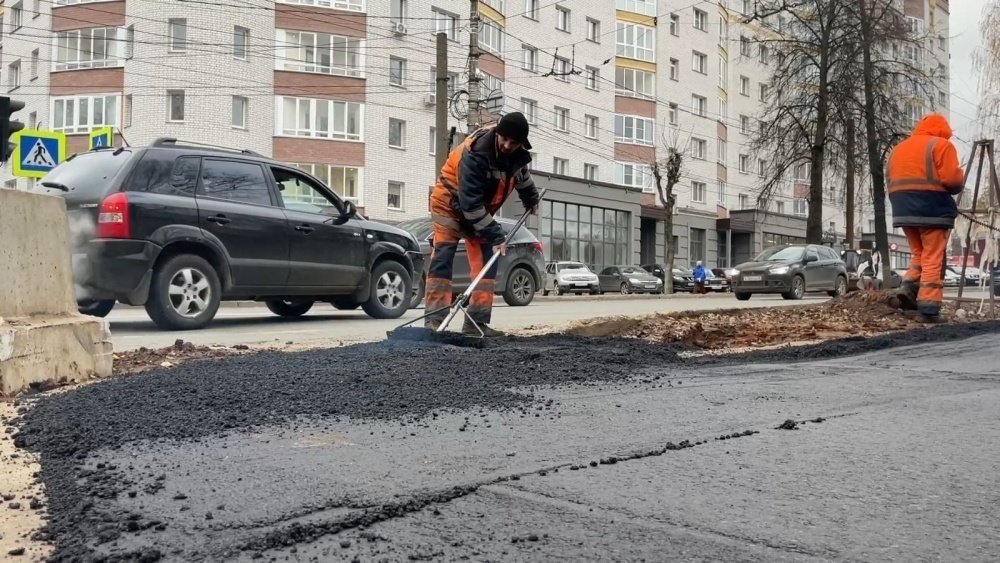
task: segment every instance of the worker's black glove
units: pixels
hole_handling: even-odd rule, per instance
[[[491,223],[480,232],[480,236],[482,236],[490,246],[497,246],[503,243],[505,239],[504,233],[499,223],[495,219]]]

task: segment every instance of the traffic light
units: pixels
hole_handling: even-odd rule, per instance
[[[0,97],[0,163],[6,162],[10,157],[14,150],[15,146],[10,140],[11,135],[25,128],[24,124],[16,120],[12,120],[12,115],[25,107],[25,102],[14,100],[8,97]]]

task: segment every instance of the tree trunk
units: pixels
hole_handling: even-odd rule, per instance
[[[849,115],[846,126],[847,143],[846,166],[846,186],[845,203],[846,243],[848,248],[855,248],[855,188],[856,166],[855,160],[856,156],[856,126],[853,117]]]
[[[810,244],[821,244],[823,240],[823,179],[825,151],[825,143],[829,120],[829,104],[830,100],[829,67],[831,54],[829,44],[829,36],[831,32],[828,25],[825,29],[823,38],[819,47],[819,78],[816,123],[813,140],[810,152],[811,169],[806,236],[806,242]]]
[[[666,189],[668,200],[664,203],[666,214],[664,222],[665,228],[665,254],[666,260],[664,276],[664,293],[670,295],[673,291],[672,274],[675,256],[673,244],[673,228],[674,222],[673,213],[675,201],[673,193],[673,186],[668,180],[668,185]]]
[[[867,149],[871,179],[875,222],[876,250],[882,256],[882,287],[889,288],[892,268],[888,253],[888,235],[885,204],[885,178],[883,157],[880,153],[876,127],[876,111],[874,95],[874,66],[872,60],[871,46],[874,42],[869,0],[861,0],[860,5],[865,103],[864,103]]]

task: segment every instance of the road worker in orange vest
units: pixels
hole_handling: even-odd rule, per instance
[[[903,279],[898,296],[904,308],[918,311],[920,322],[938,322],[943,298],[943,275],[946,249],[958,210],[954,197],[963,190],[965,179],[954,145],[950,142],[953,132],[946,118],[939,114],[930,114],[921,119],[910,136],[895,147],[888,160],[888,193],[893,215],[893,226],[902,228],[907,238],[912,256],[911,264]]]
[[[433,251],[425,288],[425,307],[429,311],[449,306],[452,301],[453,264],[459,241],[465,238],[471,278],[475,278],[495,252],[506,254],[505,235],[494,215],[515,189],[525,208],[538,213],[539,195],[529,171],[531,145],[528,139],[529,125],[523,113],[515,112],[503,116],[496,125],[481,128],[468,137],[463,144],[452,151],[431,194],[430,201],[433,224]],[[496,262],[472,293],[467,311],[486,336],[498,336],[502,334],[490,326],[497,268]],[[439,328],[447,314],[446,309],[425,319],[425,326],[433,330]],[[479,332],[467,319],[462,333],[479,336]]]

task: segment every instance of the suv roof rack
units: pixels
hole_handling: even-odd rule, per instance
[[[161,137],[154,140],[150,146],[155,147],[175,147],[179,145],[202,147],[225,152],[232,152],[264,158],[267,158],[254,151],[247,149],[235,149],[228,147],[212,144],[189,141],[185,141],[170,137]]]

